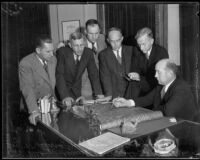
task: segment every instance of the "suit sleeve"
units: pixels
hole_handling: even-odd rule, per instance
[[[64,79],[65,70],[64,72],[65,68],[65,58],[63,54],[65,54],[59,50],[57,52],[57,60],[56,75],[56,85],[59,95],[61,99],[62,100],[67,97],[69,96],[69,89],[66,85],[65,78]]]
[[[34,80],[33,82],[34,78],[32,72],[31,66],[28,64],[22,62],[22,63],[19,64],[19,77],[20,89],[23,95],[28,108],[28,112],[31,113],[34,111],[39,111],[38,107],[37,102],[36,96],[34,90]]]
[[[102,94],[101,89],[99,78],[98,70],[96,65],[95,62],[94,57],[92,52],[91,55],[89,59],[89,62],[87,67],[88,71],[88,75],[91,82],[92,87],[95,95],[99,95]]]
[[[173,93],[167,102],[163,105],[157,106],[159,107],[154,108],[154,110],[161,110],[164,114],[165,116],[169,116],[180,117],[180,113],[187,108],[183,108],[183,105],[184,107],[186,102],[190,97],[187,93],[189,92],[183,88],[179,87],[177,87],[174,91]],[[189,105],[188,107],[190,107]]]
[[[107,96],[111,96],[112,94],[112,87],[110,73],[107,65],[106,62],[104,54],[104,52],[101,52],[99,55],[99,64],[100,80],[102,85],[102,89],[103,89],[105,95]]]
[[[154,88],[151,92],[146,95],[142,97],[136,98],[134,99],[135,103],[136,106],[143,107],[149,106],[153,104],[154,97],[156,92],[156,88]]]

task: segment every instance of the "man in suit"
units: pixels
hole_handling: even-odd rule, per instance
[[[108,39],[107,39],[110,45],[109,47],[108,47],[99,54],[99,64],[100,78],[103,90],[105,95],[111,97],[109,98],[114,98],[118,96],[124,97],[123,96],[125,95],[126,89],[128,82],[125,78],[125,75],[130,72],[131,59],[132,53],[132,47],[130,46],[126,46],[122,45],[123,37],[120,29],[115,27],[108,29]]]
[[[82,34],[78,32],[71,33],[69,46],[63,47],[57,50],[57,62],[58,60],[56,71],[56,85],[60,98],[67,107],[70,108],[75,99],[76,99],[81,96],[81,78],[86,68],[87,68],[89,77],[91,82],[93,91],[95,96],[97,96],[97,98],[102,98],[103,96],[101,93],[101,91],[99,79],[98,70],[96,66],[92,50],[84,46],[84,39]]]
[[[100,34],[100,26],[97,20],[94,19],[90,19],[86,22],[85,27],[85,38],[84,36],[86,43],[84,44],[86,44],[85,46],[93,50],[93,54],[97,68],[99,69],[99,64],[98,60],[99,52],[106,48],[107,46],[105,42],[105,36],[102,34]],[[88,75],[88,73],[87,69],[86,69],[82,76],[82,83],[81,94],[88,99],[90,99],[92,96],[92,88]]]
[[[39,114],[40,111],[37,103],[38,99],[42,98],[47,99],[51,96],[56,96],[54,95],[55,81],[55,70],[57,61],[55,56],[53,55],[53,51],[54,49],[52,41],[48,36],[44,35],[43,35],[36,39],[36,47],[35,52],[28,55],[21,60],[19,64],[19,77],[20,89],[23,95],[21,100],[20,107],[21,110],[26,109],[24,110],[28,109],[28,113],[30,114],[29,119],[30,123],[35,125],[36,124],[35,119]]]
[[[197,107],[195,103],[194,99],[190,86],[182,79],[177,76],[177,73],[178,69],[175,63],[172,62],[168,59],[163,59],[158,62],[157,63],[155,68],[156,72],[155,76],[158,81],[159,85],[153,89],[150,93],[143,97],[136,98],[133,100],[131,99],[127,100],[123,98],[114,99],[113,101],[116,107],[121,107],[123,106],[132,107],[136,106],[145,107],[149,105],[153,105],[153,110],[158,110],[162,111],[165,116],[172,116],[176,118],[179,118],[189,120],[194,120],[195,115],[197,112]]]
[[[152,32],[150,28],[149,28],[146,27],[139,30],[136,35],[135,38],[137,42],[139,49],[135,48],[135,52],[140,56],[139,60],[135,63],[132,63],[131,71],[132,72],[128,74],[131,79],[140,83],[141,93],[143,95],[147,94],[149,92],[155,87],[156,87],[158,83],[155,77],[154,78],[155,72],[155,66],[158,61],[164,58],[169,58],[168,51],[167,53],[166,49],[154,43],[153,33]],[[138,72],[134,70],[137,66],[138,70]]]

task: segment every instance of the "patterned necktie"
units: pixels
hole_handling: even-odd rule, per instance
[[[75,56],[75,58],[76,56],[75,61],[76,66],[79,62],[79,56],[78,55]]]
[[[97,53],[97,48],[96,50],[95,44],[96,43],[92,42],[92,49],[95,54]]]
[[[49,78],[48,68],[47,61],[43,60],[43,67],[45,70]]]
[[[119,50],[117,50],[117,59],[119,63],[120,65],[121,63],[121,58],[119,52]]]
[[[161,91],[161,98],[162,100],[165,94],[165,87],[164,85]]]

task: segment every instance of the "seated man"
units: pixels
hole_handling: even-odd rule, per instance
[[[176,64],[175,64],[168,59],[163,59],[159,61],[158,61],[155,68],[156,72],[155,77],[157,78],[159,85],[150,92],[150,93],[143,97],[136,98],[132,101],[131,99],[127,100],[123,98],[117,98],[113,100],[114,103],[116,107],[120,107],[125,106],[129,107],[138,106],[145,107],[149,105],[153,105],[153,110],[158,110],[162,111],[165,116],[172,116],[176,118],[179,118],[189,120],[194,120],[195,113],[197,112],[197,108],[194,99],[190,86],[183,80],[178,77],[177,74],[177,69],[178,71]]]
[[[88,75],[91,82],[93,91],[95,96],[97,96],[97,98],[102,98],[100,84],[99,79],[97,66],[96,66],[92,50],[84,46],[84,39],[82,34],[78,32],[75,32],[71,34],[70,39],[70,44],[69,42],[70,47],[66,46],[67,47],[61,47],[61,48],[57,50],[57,62],[58,60],[56,71],[56,85],[60,98],[66,106],[70,107],[75,99],[81,96],[81,78],[86,68],[87,68],[88,72]]]

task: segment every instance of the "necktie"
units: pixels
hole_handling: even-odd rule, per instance
[[[161,98],[162,100],[165,94],[165,87],[164,85],[161,91]]]
[[[95,44],[96,43],[92,42],[92,49],[95,54],[97,53],[97,48],[96,50]]]
[[[76,55],[75,62],[76,66],[79,62],[79,57],[80,56]]]
[[[121,63],[121,58],[119,54],[119,50],[117,50],[117,59],[119,63],[120,65]]]
[[[43,66],[46,72],[48,73],[48,71],[47,62],[45,61],[43,61]]]

